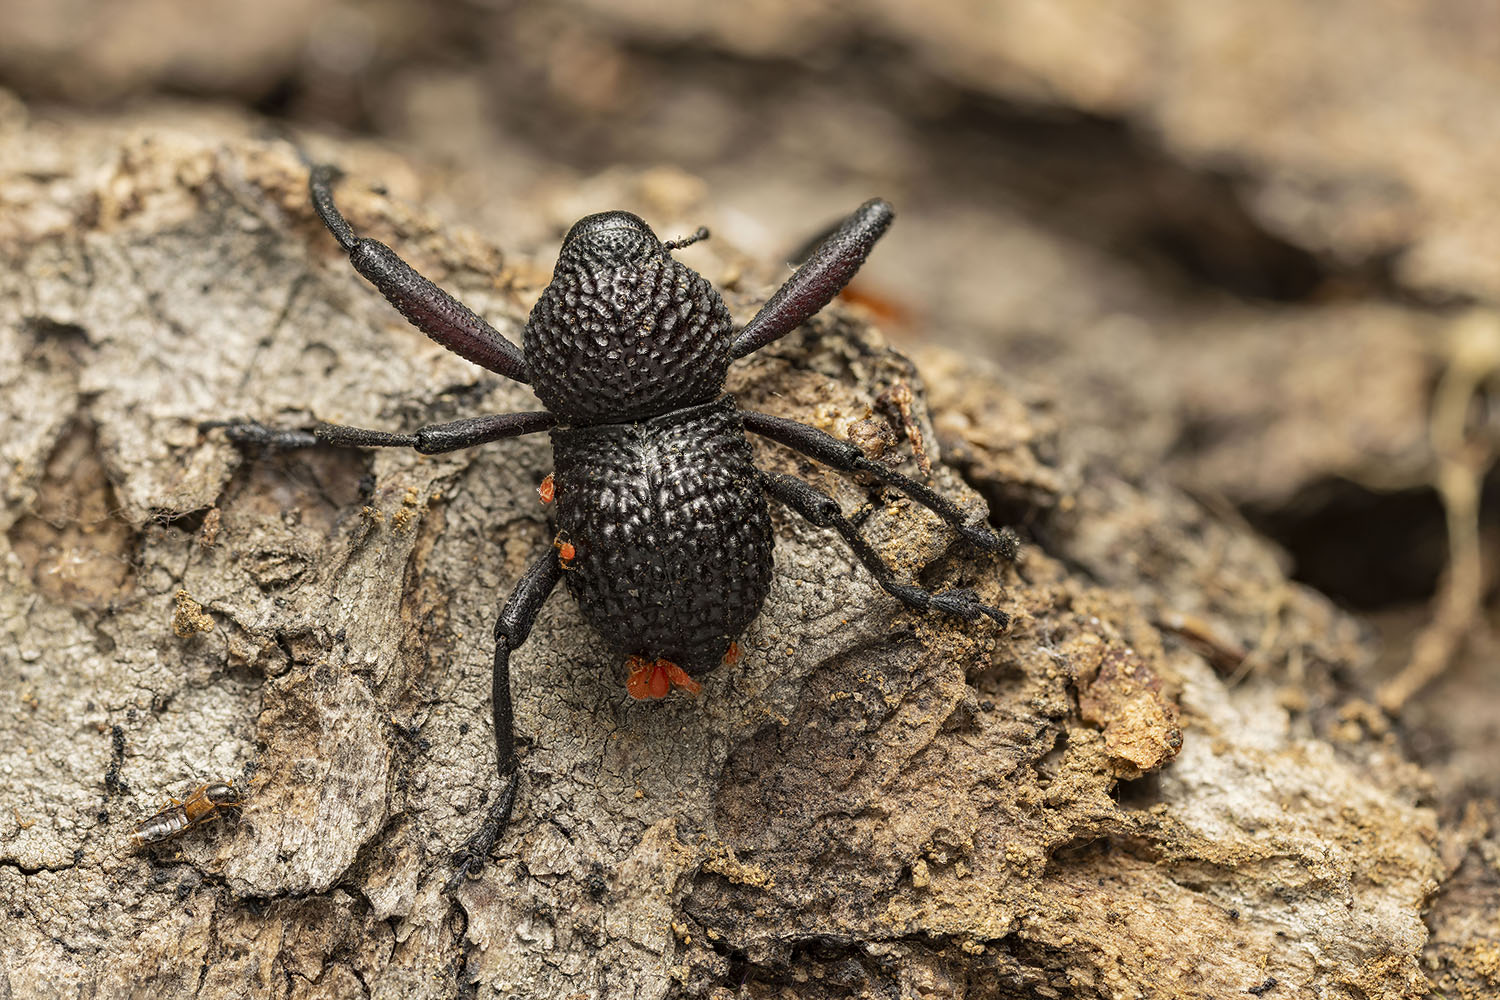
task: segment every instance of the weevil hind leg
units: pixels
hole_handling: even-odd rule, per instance
[[[451,894],[468,878],[479,873],[487,862],[494,844],[508,823],[518,794],[520,777],[516,755],[509,663],[510,654],[525,642],[543,605],[561,577],[562,570],[556,550],[548,545],[526,572],[504,605],[495,629],[495,652],[492,676],[492,707],[497,770],[502,790],[490,807],[483,822],[453,856],[454,871],[445,884],[444,891]]]
[[[863,472],[898,490],[935,513],[958,532],[969,543],[1012,562],[1018,554],[1019,540],[1013,529],[1005,528],[997,533],[982,522],[970,519],[953,501],[885,464],[868,458],[855,446],[808,425],[788,419],[751,411],[741,411],[744,429],[779,443],[841,472]]]
[[[760,478],[766,493],[820,527],[831,527],[839,533],[884,590],[914,609],[940,612],[969,621],[976,621],[982,616],[989,617],[1003,628],[1010,624],[1010,617],[1006,612],[980,602],[976,593],[969,589],[958,589],[933,593],[914,585],[902,583],[856,527],[842,512],[834,499],[793,476],[760,472]]]

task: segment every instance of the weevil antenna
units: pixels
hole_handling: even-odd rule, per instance
[[[674,250],[688,246],[696,242],[709,239],[711,234],[706,227],[700,226],[692,235],[680,239],[667,241],[662,244],[664,254]]]

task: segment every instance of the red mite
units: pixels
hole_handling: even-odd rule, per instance
[[[627,693],[636,700],[664,698],[674,686],[680,688],[694,696],[701,692],[701,685],[693,679],[678,665],[664,659],[650,660],[634,655],[628,657],[627,662],[630,672],[627,682]]]
[[[633,699],[640,700],[664,698],[675,686],[695,696],[701,692],[701,685],[676,664],[664,659],[651,660],[637,656],[629,656],[627,662],[630,672],[627,682],[627,692]],[[732,642],[721,661],[723,665],[732,665],[738,662],[741,653],[737,642]]]

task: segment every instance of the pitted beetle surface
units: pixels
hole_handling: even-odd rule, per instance
[[[890,205],[878,199],[864,203],[827,236],[745,327],[735,332],[727,307],[711,284],[670,253],[709,234],[663,243],[641,218],[621,211],[590,215],[573,226],[564,241],[552,280],[531,313],[519,348],[376,240],[357,237],[332,202],[333,167],[314,166],[309,180],[313,206],[354,265],[409,321],[441,345],[491,371],[532,386],[547,410],[474,417],[402,434],[319,423],[312,431],[274,430],[248,422],[212,422],[238,444],[291,448],[325,444],[356,447],[412,447],[423,453],[447,452],[524,434],[550,432],[555,468],[541,486],[542,499],[554,509],[557,531],[506,601],[496,626],[492,694],[497,767],[503,788],[482,825],[457,854],[449,890],[483,866],[514,805],[519,783],[509,681],[509,654],[526,640],[543,603],[561,578],[566,580],[584,616],[627,657],[629,696],[659,699],[676,686],[696,694],[695,676],[740,657],[735,639],[761,611],[771,580],[773,537],[766,498],[772,496],[816,525],[835,529],[885,590],[912,608],[937,611],[975,622],[985,615],[1004,627],[1009,617],[965,589],[934,593],[899,581],[832,498],[794,477],[757,470],[745,432],[759,434],[845,473],[861,472],[904,493],[940,516],[972,544],[1010,560],[1016,553],[1015,535],[970,522],[952,501],[824,432],[795,421],[740,409],[724,389],[729,364],[784,336],[827,304],[853,276],[894,217]]]

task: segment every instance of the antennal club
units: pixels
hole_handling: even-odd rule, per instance
[[[707,240],[710,236],[710,232],[706,227],[700,226],[692,235],[676,240],[667,241],[662,244],[664,252],[668,252],[685,247],[702,240]]]

